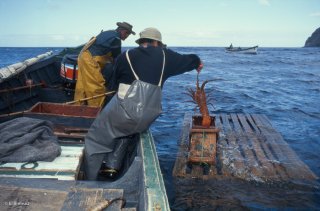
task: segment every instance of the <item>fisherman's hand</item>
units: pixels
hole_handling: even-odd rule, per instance
[[[202,69],[203,67],[204,66],[202,61],[200,59],[200,63],[196,70],[197,70],[197,71],[199,74]]]

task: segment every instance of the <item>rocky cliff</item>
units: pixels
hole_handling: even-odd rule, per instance
[[[304,48],[305,47],[320,47],[320,28],[318,28],[317,30],[316,28],[316,32],[315,30],[310,37],[306,40]]]

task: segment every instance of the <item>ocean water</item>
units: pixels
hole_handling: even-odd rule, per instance
[[[223,48],[207,47],[178,47],[172,49],[180,53],[197,53],[204,62],[204,67],[199,77],[200,81],[214,80],[206,85],[206,93],[212,93],[213,98],[212,105],[209,109],[211,113],[246,113],[265,114],[269,119],[276,130],[281,133],[284,139],[300,158],[320,178],[320,48],[259,48],[257,55],[234,54],[226,53]],[[155,140],[161,168],[164,177],[170,203],[172,210],[254,209],[262,210],[267,209],[283,210],[300,209],[320,209],[320,199],[319,186],[285,186],[277,187],[259,184],[237,183],[222,184],[218,182],[208,182],[199,180],[177,181],[171,176],[178,149],[177,143],[180,138],[184,113],[194,111],[194,104],[190,103],[190,97],[185,94],[188,88],[195,88],[196,78],[196,70],[168,79],[165,84],[163,91],[163,113],[151,127]],[[57,51],[62,48],[0,48],[0,67],[5,66],[26,59],[51,50]]]

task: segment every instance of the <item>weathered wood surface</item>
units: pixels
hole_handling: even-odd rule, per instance
[[[27,188],[15,187],[11,187],[0,185],[1,192],[0,197],[1,206],[0,210],[26,210],[30,211],[34,210],[59,211],[63,206],[65,200],[66,200],[68,193],[67,191],[52,190],[42,189]]]
[[[74,180],[77,178],[83,154],[83,150],[84,146],[77,145],[79,146],[61,146],[62,150],[61,155],[57,157],[53,162],[47,162],[41,161],[30,163],[4,163],[0,164],[0,177],[13,177],[36,178],[49,178],[61,180]]]
[[[307,165],[302,162],[296,154],[284,140],[280,134],[274,129],[265,115],[255,114],[216,114],[216,127],[221,129],[217,143],[217,150],[216,165],[210,165],[208,170],[204,170],[209,166],[190,165],[187,158],[188,154],[189,137],[188,136],[192,116],[188,112],[185,116],[179,146],[180,147],[173,171],[173,176],[178,177],[194,177],[206,179],[215,178],[238,178],[251,181],[258,181],[263,182],[272,181],[309,180],[315,180],[319,178],[311,171]]]
[[[109,201],[116,198],[123,198],[123,190],[121,189],[105,189],[73,188],[68,194],[67,198],[64,203],[62,210],[91,210],[95,208],[99,210],[103,210],[102,208],[106,208],[104,207],[98,206],[106,200],[107,200]],[[121,200],[117,200],[108,206],[106,210],[121,210],[122,201]],[[101,208],[99,209],[96,208],[99,207]]]
[[[62,190],[54,190],[31,188],[13,187],[0,185],[1,193],[0,197],[1,205],[1,210],[46,210],[50,211],[71,210],[90,210],[94,208],[106,200],[110,201],[117,198],[123,198],[123,189],[113,189],[91,188],[77,188],[73,187],[68,190],[60,191]],[[125,209],[121,209],[122,205],[122,201],[118,200],[108,206],[106,210],[128,210],[132,211],[137,210],[133,207]]]
[[[216,132],[206,131],[202,131],[199,129],[200,130],[196,132],[192,132],[190,136],[190,149],[188,158],[190,162],[197,163],[202,163],[215,164],[216,150],[217,137]]]

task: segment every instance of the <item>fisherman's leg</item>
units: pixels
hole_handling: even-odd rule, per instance
[[[115,146],[113,151],[109,153],[107,153],[104,159],[102,168],[100,172],[102,175],[107,177],[112,178],[116,177],[123,164],[123,160],[125,156],[127,153],[128,147],[129,145],[132,141],[133,136],[126,136],[128,137],[124,137],[116,139],[116,141]]]
[[[96,180],[98,175],[99,170],[101,165],[100,165],[105,155],[103,154],[95,154],[91,155],[85,150],[84,164],[85,174],[87,180]]]
[[[81,56],[78,60],[78,72],[76,85],[75,89],[74,100],[78,100],[82,99],[86,97],[85,95],[85,91],[84,82],[83,73],[85,68],[85,64],[83,64],[84,62],[82,57]],[[78,103],[74,103],[77,105],[84,104],[84,102],[80,102]]]
[[[105,81],[101,73],[101,69],[97,62],[92,58],[90,53],[88,52],[84,52],[83,54],[87,55],[88,59],[87,58],[86,63],[87,67],[85,73],[83,73],[83,77],[85,78],[85,93],[87,97],[92,97],[98,95],[103,94],[106,92]],[[87,102],[89,106],[101,106],[104,104],[105,96],[104,96],[93,99],[87,101]]]

